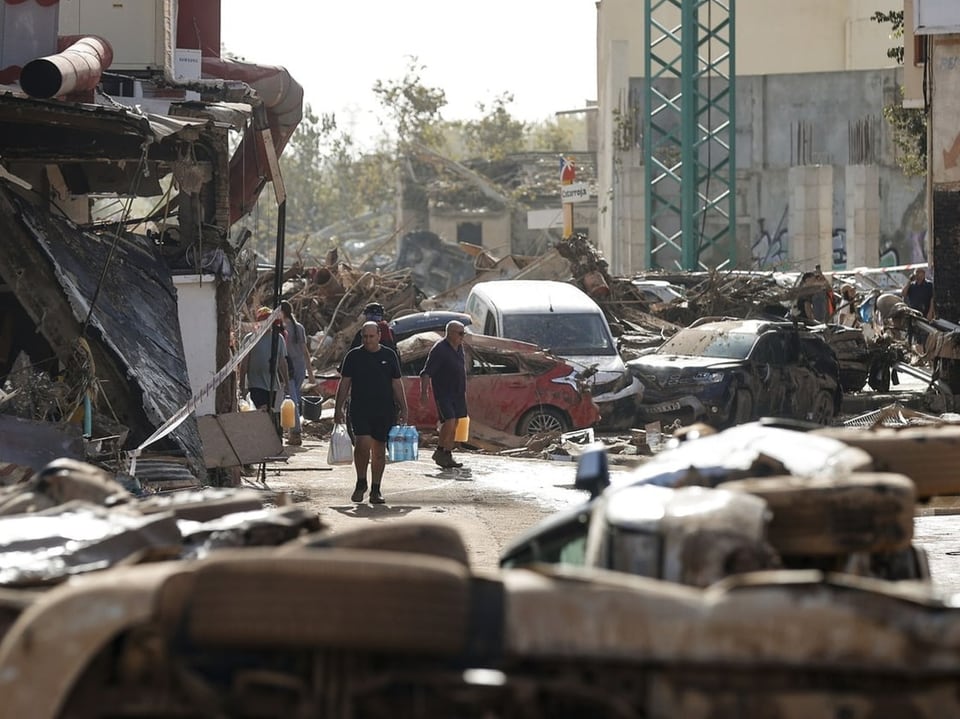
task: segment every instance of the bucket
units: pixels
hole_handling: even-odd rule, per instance
[[[322,398],[318,396],[304,396],[301,398],[302,410],[302,417],[315,422],[321,418],[322,404]]]
[[[455,431],[455,442],[466,442],[469,438],[469,431],[470,421],[469,417],[463,417],[458,419]]]

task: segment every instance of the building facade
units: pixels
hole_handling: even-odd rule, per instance
[[[783,0],[738,0],[734,38],[736,77],[735,163],[737,176],[735,233],[729,239],[738,267],[805,269],[816,264],[840,268],[867,265],[891,265],[926,260],[927,229],[925,179],[906,177],[896,163],[896,151],[882,108],[897,102],[905,73],[886,53],[898,41],[890,37],[890,26],[871,20],[876,4],[868,0],[806,0],[800,3]],[[625,0],[601,0],[598,4],[598,243],[615,272],[626,274],[646,269],[645,178],[642,147],[644,80],[644,4]],[[675,269],[676,259],[669,252],[657,254],[657,267]],[[706,255],[699,259],[705,267],[720,267],[723,258]]]

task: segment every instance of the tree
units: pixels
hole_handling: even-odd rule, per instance
[[[573,144],[573,121],[565,117],[557,119],[545,121],[528,125],[527,141],[532,150],[548,152],[566,152],[570,150]]]
[[[482,102],[477,103],[476,107],[482,115],[480,119],[463,123],[463,130],[468,151],[475,157],[482,156],[490,160],[499,160],[510,154],[520,152],[524,149],[528,128],[524,122],[514,119],[507,110],[507,106],[514,101],[513,95],[505,92],[495,98],[489,106]]]
[[[497,161],[510,154],[528,150],[560,152],[571,149],[572,121],[565,118],[529,124],[514,118],[508,110],[514,96],[503,92],[488,103],[476,104],[482,114],[478,120],[447,122],[440,114],[447,102],[444,90],[425,85],[421,77],[425,67],[411,56],[402,78],[376,81],[372,89],[383,111],[378,120],[386,132],[373,149],[360,149],[348,132],[339,129],[335,115],[317,113],[306,105],[302,120],[280,160],[287,193],[286,235],[288,248],[305,247],[307,253],[317,257],[325,253],[333,243],[351,239],[373,240],[392,234],[398,172],[406,172],[405,193],[406,208],[425,206],[426,183],[445,162],[470,158]],[[251,219],[255,236],[250,243],[268,258],[273,254],[277,218],[274,194],[269,186],[261,195]]]
[[[443,148],[443,139],[441,109],[447,104],[445,92],[441,89],[423,85],[420,73],[426,68],[419,64],[416,56],[408,56],[408,66],[404,77],[399,80],[376,81],[372,90],[391,121],[390,127],[394,132],[400,146],[416,143],[435,149]],[[381,118],[381,125],[387,124]]]
[[[900,88],[896,101],[883,108],[883,116],[892,129],[894,143],[898,150],[897,165],[909,176],[921,176],[927,173],[927,120],[925,108],[904,108],[903,103],[903,89]],[[889,23],[891,27],[891,37],[899,43],[887,49],[886,55],[902,65],[904,57],[903,37],[904,31],[904,16],[902,9],[885,12],[879,10],[870,18],[877,23]]]
[[[280,160],[281,169],[287,194],[286,232],[289,247],[299,240],[310,254],[323,254],[330,247],[326,237],[315,240],[314,235],[337,223],[349,228],[349,221],[358,216],[379,212],[392,202],[393,192],[390,153],[380,148],[364,154],[359,153],[351,136],[339,130],[334,114],[317,115],[307,104],[303,117]],[[254,245],[263,255],[272,256],[277,214],[274,194],[269,187],[260,195],[254,214]]]

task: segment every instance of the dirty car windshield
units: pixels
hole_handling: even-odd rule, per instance
[[[590,355],[616,355],[616,349],[603,316],[597,313],[557,314],[546,313],[505,315],[503,331],[505,337],[525,341],[550,350],[553,354],[563,356]]]
[[[657,354],[666,354],[735,359],[743,359],[747,357],[758,336],[752,333],[732,332],[719,332],[712,330],[693,328],[688,328],[680,331],[658,349]]]

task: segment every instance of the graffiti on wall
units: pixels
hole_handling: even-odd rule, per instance
[[[751,251],[754,269],[771,269],[783,265],[787,259],[787,248],[786,243],[787,229],[783,224],[786,215],[784,211],[784,215],[772,234],[767,230],[765,218],[758,218],[758,235],[752,240]]]
[[[784,223],[787,213],[786,208],[780,222],[772,233],[767,229],[764,217],[758,220],[758,231],[751,244],[752,268],[765,270],[784,269],[788,262],[789,234],[788,228]],[[902,227],[895,236],[883,238],[877,265],[881,267],[887,267],[926,262],[926,229],[909,229]],[[847,269],[847,233],[845,228],[834,228],[832,235],[832,262],[834,270]]]

